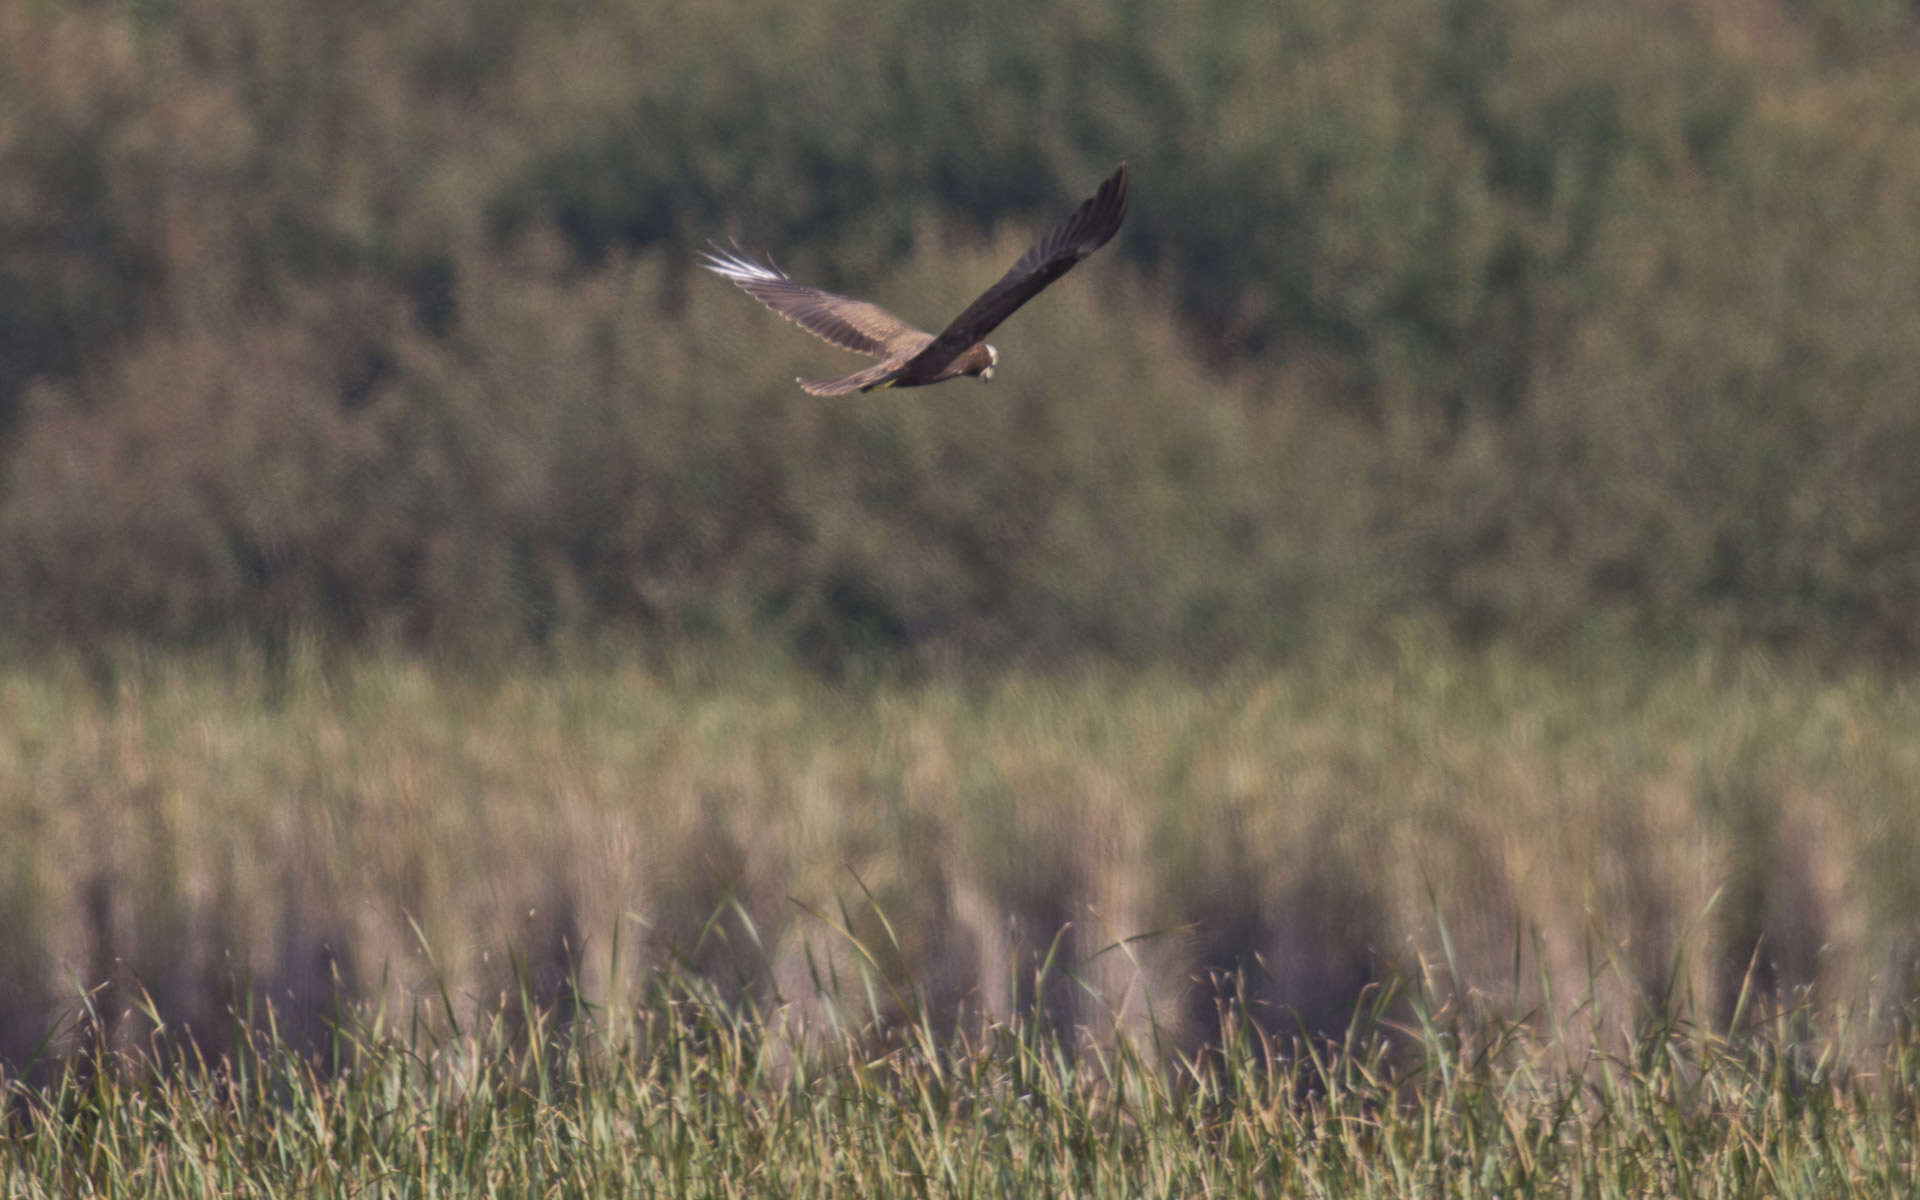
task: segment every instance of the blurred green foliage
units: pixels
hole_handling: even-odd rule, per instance
[[[1912,8],[1893,4],[1259,0],[871,6],[844,0],[663,0],[647,3],[35,3],[0,11],[0,631],[11,642],[324,636],[476,648],[605,635],[770,640],[810,659],[1111,656],[1211,661],[1381,630],[1408,613],[1541,647],[1595,630],[1675,641],[1728,638],[1877,655],[1920,647],[1920,92]],[[1004,327],[1001,382],[820,404],[789,382],[845,363],[692,266],[704,239],[735,237],[808,280],[874,297],[937,327],[1121,158],[1134,165],[1134,209],[1118,242]]]

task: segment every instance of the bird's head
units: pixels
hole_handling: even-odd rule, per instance
[[[997,351],[990,343],[986,345],[987,364],[980,372],[980,377],[983,382],[990,382],[998,358]]]

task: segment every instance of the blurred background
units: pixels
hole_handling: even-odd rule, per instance
[[[1652,996],[1682,981],[1722,1008],[1755,969],[1770,990],[1884,1005],[1912,998],[1920,925],[1920,712],[1910,682],[1920,625],[1920,11],[1899,0],[1081,0],[882,5],[855,0],[513,1],[16,0],[0,7],[0,956],[0,1057],[19,1058],[91,986],[107,1025],[140,994],[203,1032],[248,994],[306,1013],[439,980],[484,1006],[515,947],[550,999],[680,955],[767,995],[804,994],[808,906],[873,891],[904,931],[889,964],[951,1011],[1087,1001],[1028,994],[1024,964],[1070,922],[1069,956],[1119,1009],[1205,1034],[1209,972],[1251,971],[1271,1003],[1336,1027],[1363,985],[1448,946],[1459,983],[1576,996],[1600,945]],[[1133,203],[1120,237],[1000,329],[997,380],[822,403],[792,383],[854,365],[695,266],[712,237],[937,329],[1124,159]]]

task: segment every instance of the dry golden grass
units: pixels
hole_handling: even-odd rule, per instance
[[[1881,1012],[1911,999],[1920,908],[1920,705],[1907,687],[1705,655],[1662,669],[1626,661],[1549,670],[1501,653],[1466,657],[1412,636],[1365,667],[1331,661],[1206,681],[1146,671],[833,687],[788,669],[673,670],[603,662],[470,677],[397,658],[326,665],[297,653],[281,678],[254,659],[166,658],[126,666],[110,684],[72,665],[18,668],[0,686],[0,962],[8,978],[0,1051],[17,1064],[88,988],[107,1028],[61,1034],[140,1042],[136,981],[165,1019],[218,1044],[233,1005],[270,998],[286,1038],[318,1038],[338,1002],[366,1000],[400,1013],[427,1001],[460,1019],[521,1003],[619,1002],[667,963],[825,1020],[840,999],[868,1011],[849,931],[879,958],[880,1007],[997,1018],[1039,1004],[1056,1027],[1155,1027],[1184,1041],[1213,1034],[1211,973],[1243,969],[1253,1011],[1338,1029],[1367,981],[1422,972],[1498,1010],[1553,1020],[1584,1004],[1680,1009],[1713,1024],[1746,985],[1827,1014]],[[1055,966],[1034,996],[1034,969],[1051,951]]]

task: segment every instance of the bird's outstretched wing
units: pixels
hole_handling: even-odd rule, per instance
[[[730,281],[780,315],[835,346],[877,358],[890,359],[913,353],[926,345],[932,336],[873,304],[798,283],[777,269],[716,248],[714,253],[703,252],[706,267]]]
[[[1123,162],[1077,210],[1025,253],[1007,273],[963,310],[950,324],[901,368],[901,378],[918,380],[935,376],[958,356],[983,338],[1017,309],[1112,238],[1125,218],[1127,199],[1127,168]]]

